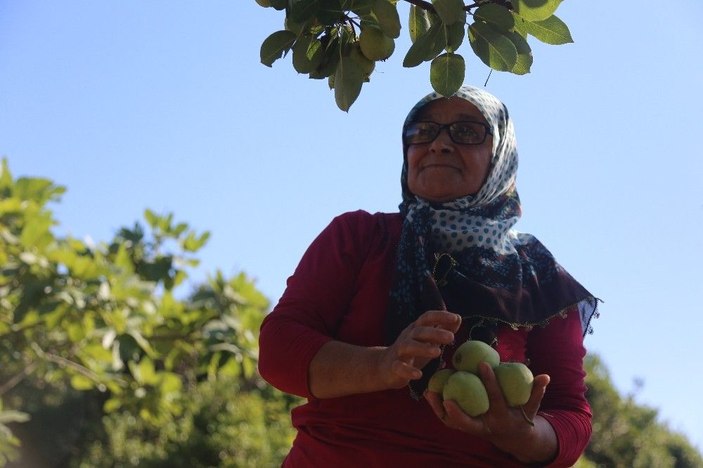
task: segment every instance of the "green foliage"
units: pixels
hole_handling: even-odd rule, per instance
[[[294,433],[288,413],[300,400],[272,389],[257,373],[259,327],[269,303],[244,273],[228,278],[218,271],[184,297],[177,289],[187,278],[188,268],[198,264],[195,255],[208,241],[208,233],[198,233],[169,214],[144,213],[145,223],[118,230],[111,242],[98,245],[53,233],[56,222],[47,204],[59,201],[65,189],[44,178],[13,178],[4,160],[0,172],[0,409],[0,466],[63,466],[70,467],[121,466],[159,467],[278,466],[289,449]],[[635,404],[632,397],[621,397],[612,384],[603,364],[594,356],[587,357],[589,397],[594,413],[592,441],[576,467],[589,468],[604,466],[684,468],[703,466],[703,459],[682,435],[674,433],[657,420],[657,411]],[[355,59],[368,70],[370,63]],[[428,22],[428,31],[439,24]]]
[[[8,462],[17,458],[20,441],[12,431],[8,425],[12,423],[22,423],[28,421],[29,415],[23,412],[10,410],[3,410],[3,404],[0,400],[0,466],[4,465]]]
[[[159,215],[148,209],[144,212],[145,223],[119,229],[111,242],[95,245],[70,237],[57,237],[52,230],[56,223],[47,203],[59,201],[64,188],[42,178],[13,178],[4,160],[0,179],[0,391],[0,466],[21,454],[22,464],[67,458],[77,463],[98,447],[103,461],[108,450],[118,466],[136,459],[158,460],[183,446],[184,428],[192,426],[192,440],[204,437],[194,421],[216,404],[223,432],[233,437],[226,443],[248,437],[235,431],[244,430],[248,420],[262,431],[271,420],[278,420],[294,401],[272,393],[257,374],[258,330],[269,302],[243,273],[227,279],[218,271],[184,298],[180,298],[177,289],[187,278],[188,268],[199,264],[194,255],[206,244],[210,234],[193,231],[186,223],[176,222],[172,214]],[[281,428],[265,444],[258,442],[245,450],[241,444],[235,453],[223,440],[209,442],[213,456],[222,453],[237,467],[245,458],[276,457],[289,442],[291,428]],[[232,406],[235,400],[248,402],[245,407]],[[63,429],[57,429],[56,421],[63,420]],[[60,435],[45,432],[50,427]]]
[[[435,91],[443,95],[451,95],[462,85],[465,72],[465,61],[457,52],[464,38],[468,38],[472,52],[491,69],[521,75],[529,73],[533,62],[532,50],[527,40],[529,35],[546,44],[558,45],[573,42],[568,26],[554,14],[563,0],[489,0],[467,3],[463,0],[404,0],[409,3],[408,32],[412,43],[403,60],[403,67],[414,67],[430,61],[430,83]],[[334,90],[336,105],[346,112],[359,96],[364,83],[370,81],[371,72],[365,73],[351,57],[355,46],[365,36],[372,36],[375,47],[367,44],[360,50],[373,62],[387,59],[394,51],[394,39],[399,37],[401,26],[396,0],[284,0],[268,1],[256,0],[259,5],[285,12],[284,29],[272,33],[263,42],[261,49],[261,62],[269,67],[293,49],[292,59],[295,70],[314,79],[328,78],[328,85]],[[370,30],[377,31],[372,35],[363,33]]]
[[[592,465],[585,464],[581,466],[650,468],[691,468],[703,466],[703,458],[683,435],[673,432],[663,423],[658,421],[658,414],[656,410],[636,404],[631,396],[621,397],[611,382],[607,369],[597,356],[589,355],[586,361],[588,391],[587,395],[593,411],[593,437],[583,457]]]
[[[291,445],[293,433],[290,427],[288,402],[282,395],[248,391],[240,388],[237,379],[227,378],[214,381],[206,381],[198,385],[197,389],[187,394],[182,415],[168,420],[158,427],[148,424],[142,419],[125,412],[110,414],[104,417],[103,425],[111,430],[103,437],[88,440],[80,456],[73,459],[71,465],[77,467],[112,466],[205,468],[218,466],[237,467],[280,465]]]

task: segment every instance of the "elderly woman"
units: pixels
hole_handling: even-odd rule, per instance
[[[449,98],[430,93],[411,110],[403,126],[402,202],[399,213],[350,212],[336,217],[307,250],[280,300],[260,328],[260,374],[280,390],[307,398],[307,402],[291,412],[297,435],[283,466],[443,467],[464,466],[508,467],[530,465],[571,466],[584,450],[591,433],[591,412],[585,396],[583,336],[598,301],[563,269],[536,238],[512,229],[522,213],[516,188],[517,154],[513,124],[503,103],[482,89],[466,86]],[[475,418],[464,413],[454,401],[443,401],[438,393],[426,391],[430,374],[450,361],[453,350],[467,339],[481,340],[495,347],[502,361],[525,362],[536,376],[529,401],[521,407],[508,407],[490,365],[482,363],[478,371],[489,395],[490,410]]]

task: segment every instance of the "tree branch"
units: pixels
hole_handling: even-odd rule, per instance
[[[512,6],[509,0],[478,0],[473,3],[464,6],[464,10],[468,12],[472,9],[480,6],[487,3],[493,3],[504,6],[509,9],[512,9]],[[434,6],[428,1],[424,0],[405,0],[406,2],[414,5],[427,11],[431,12],[436,13]]]
[[[100,378],[95,372],[80,364],[63,357],[50,352],[46,352],[35,343],[30,344],[39,357],[45,359],[50,362],[57,364],[62,367],[67,367],[72,369],[99,385],[101,382]]]
[[[32,373],[35,371],[38,366],[37,362],[35,361],[26,366],[22,371],[0,386],[0,396],[4,395],[5,393],[13,388]]]
[[[436,13],[436,11],[434,7],[430,2],[423,0],[404,0],[407,2],[423,9],[431,12]]]

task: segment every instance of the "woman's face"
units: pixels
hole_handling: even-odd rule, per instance
[[[407,150],[408,187],[413,194],[433,202],[445,202],[476,193],[480,190],[488,174],[492,157],[492,136],[488,135],[485,141],[478,145],[457,144],[451,139],[447,128],[443,128],[433,142],[410,145]],[[430,121],[442,124],[449,124],[459,121],[472,121],[486,123],[486,119],[473,104],[460,98],[455,97],[448,99],[437,99],[426,105],[413,120],[420,121]]]

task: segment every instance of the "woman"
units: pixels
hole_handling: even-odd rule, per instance
[[[515,186],[517,154],[513,125],[504,106],[497,98],[478,88],[464,86],[451,99],[430,93],[411,110],[403,126],[402,202],[399,213],[387,214],[358,211],[337,216],[307,250],[280,300],[260,328],[260,374],[280,390],[308,398],[308,402],[292,411],[292,422],[299,432],[283,466],[445,466],[571,466],[583,451],[591,434],[591,412],[584,395],[583,336],[598,301],[558,265],[546,248],[532,236],[512,229],[522,212]],[[482,363],[479,373],[491,400],[488,412],[473,419],[456,405],[425,389],[431,373],[450,361],[452,350],[468,339],[478,339],[493,345],[503,361],[526,362],[536,376],[529,401],[521,408],[508,408],[489,365]]]

